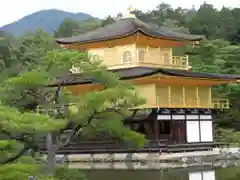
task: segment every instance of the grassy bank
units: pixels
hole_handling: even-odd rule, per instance
[[[240,132],[232,129],[229,129],[217,128],[215,132],[215,137],[218,141],[227,142],[230,144],[230,147],[240,147]]]

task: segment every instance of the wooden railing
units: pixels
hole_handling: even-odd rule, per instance
[[[121,58],[122,63],[109,66],[107,67],[110,69],[114,69],[132,67],[141,66],[156,67],[163,68],[178,69],[187,70],[191,67],[189,65],[188,56],[187,55],[183,56],[169,56],[167,60],[162,56],[158,57],[153,56],[152,59],[150,56],[147,60],[147,58],[141,61],[136,57],[134,56],[133,55],[130,61],[126,61],[124,62]]]
[[[139,148],[134,148],[131,144],[127,143],[120,143],[116,141],[80,141],[71,143],[69,146],[62,148],[57,151],[57,154],[83,154],[90,153],[88,154],[115,153],[136,153],[143,152],[141,153],[147,152],[145,153],[156,152],[164,152],[171,153],[175,152],[200,151],[205,151],[215,147],[221,147],[228,146],[228,144],[226,143],[220,142],[198,143],[175,144],[168,144],[167,140],[165,139],[161,139],[163,140],[149,140],[143,147]],[[40,147],[42,153],[46,153],[47,149],[43,146]]]
[[[99,141],[84,141],[72,142],[69,146],[65,147],[59,149],[57,153],[62,154],[75,154],[96,153],[124,153],[145,152],[166,152],[167,150],[167,140],[163,139],[164,140],[151,140],[146,143],[143,147],[139,148],[135,147],[132,143],[127,143],[115,141],[114,140],[108,141]],[[41,148],[41,152],[46,152],[46,147],[44,147],[44,144],[42,144],[40,150]]]
[[[211,103],[202,103],[196,99],[196,100],[188,101],[188,102],[182,98],[179,98],[179,103],[174,103],[171,98],[166,99],[165,97],[164,102],[162,98],[163,97],[157,96],[157,98],[156,103],[157,107],[162,108],[204,108],[221,109],[229,109],[230,105],[228,99],[213,99]]]
[[[172,56],[172,65],[177,66],[186,67],[186,69],[189,65],[188,60],[188,56],[186,55],[184,56]]]
[[[230,107],[229,100],[227,99],[213,99],[212,102],[212,107],[215,109],[229,109]]]

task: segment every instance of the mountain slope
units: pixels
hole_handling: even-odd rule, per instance
[[[92,18],[92,16],[88,14],[82,13],[73,13],[59,10],[55,9],[52,9],[48,10],[42,10],[26,16],[21,19],[17,21],[4,26],[0,28],[0,31],[4,31],[10,33],[14,35],[20,35],[28,31],[34,31],[39,28],[44,30],[50,33],[52,33],[58,28],[62,21],[66,18],[70,18],[79,21],[88,20],[86,19]]]

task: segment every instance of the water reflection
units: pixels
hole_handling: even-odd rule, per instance
[[[215,171],[213,170],[209,170],[209,171],[193,172],[189,172],[188,174],[189,178],[187,179],[192,180],[216,180],[215,173]]]
[[[240,180],[240,168],[234,167],[236,168],[228,168],[220,169],[212,170],[214,169],[208,170],[182,170],[184,169],[176,170],[94,170],[86,171],[86,174],[89,180],[100,180],[98,179],[107,180]]]

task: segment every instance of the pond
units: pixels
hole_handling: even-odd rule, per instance
[[[233,168],[229,168],[207,169],[189,169],[161,170],[89,170],[85,172],[88,180],[100,180],[98,179],[105,180],[240,180],[240,167],[234,167]]]

